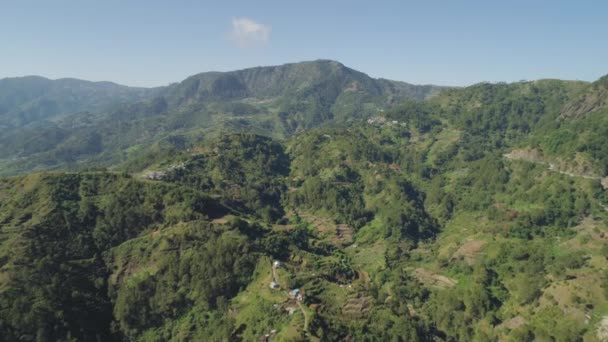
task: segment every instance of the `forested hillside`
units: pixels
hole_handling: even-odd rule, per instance
[[[407,99],[423,100],[438,93],[442,88],[435,86],[420,86],[370,77],[334,61],[320,60],[270,67],[259,67],[230,72],[210,72],[194,75],[181,82],[162,88],[142,89],[123,87],[108,83],[95,83],[73,80],[52,81],[39,78],[5,79],[0,82],[0,120],[7,130],[0,130],[0,174],[11,175],[27,172],[60,169],[79,169],[86,165],[107,166],[123,162],[148,152],[149,145],[156,143],[181,145],[226,131],[246,131],[274,137],[286,137],[300,131],[332,123],[341,123],[367,117],[378,111]]]
[[[299,131],[280,139],[248,132],[198,135],[192,130],[190,138],[172,136],[157,141],[108,170],[103,163],[83,163],[80,171],[31,174],[0,179],[0,335],[7,340],[38,341],[114,340],[119,341],[252,341],[266,338],[273,341],[602,341],[608,338],[608,167],[605,77],[594,83],[547,80],[506,84],[481,84],[459,89],[448,89],[423,101],[409,100],[348,120]],[[102,139],[114,129],[119,140],[125,122],[142,129],[152,121],[142,119],[151,112],[165,113],[165,108],[195,106],[193,98],[275,96],[276,89],[251,81],[276,76],[278,87],[298,93],[285,73],[261,68],[226,76],[222,74],[198,75],[173,88],[175,102],[152,102],[123,109],[120,115],[131,118],[99,133]],[[257,115],[255,109],[240,107],[246,114]],[[314,80],[315,73],[305,68],[304,74]]]
[[[98,113],[109,110],[118,105],[144,100],[153,96],[159,89],[151,89],[128,87],[108,82],[92,82],[73,79],[65,79],[51,80],[41,77],[30,76],[24,77],[0,79],[0,133],[4,134],[8,131],[30,124],[48,120],[52,120],[58,117],[85,111]]]

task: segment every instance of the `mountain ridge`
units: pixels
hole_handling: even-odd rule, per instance
[[[499,84],[482,83],[466,88],[448,89],[423,101],[397,98],[391,107],[388,97],[373,98],[376,82],[323,62],[308,78],[279,96],[265,99],[302,70],[273,73],[278,81],[265,76],[256,78],[268,86],[251,99],[244,75],[208,75],[186,81],[174,96],[132,103],[104,113],[81,113],[48,122],[48,127],[29,127],[0,143],[5,153],[11,145],[22,159],[1,161],[2,172],[24,173],[49,169],[65,172],[47,172],[0,178],[0,333],[6,340],[110,340],[121,341],[178,340],[385,341],[601,341],[608,317],[608,193],[599,178],[608,176],[608,108],[587,108],[578,119],[559,116],[568,104],[597,90],[590,83],[553,80]],[[273,138],[267,136],[292,120],[296,133]],[[328,70],[341,77],[314,78]]]
[[[102,106],[92,102],[76,103],[70,102],[69,90],[61,99],[68,104],[62,107],[60,101],[51,102],[49,112],[41,113],[49,95],[33,92],[15,106],[24,111],[30,107],[35,107],[21,116],[24,120],[0,132],[0,158],[4,158],[9,165],[15,157],[25,158],[25,169],[45,169],[93,158],[103,163],[123,161],[125,151],[135,152],[157,141],[174,135],[201,136],[223,131],[254,130],[262,134],[278,137],[289,136],[297,132],[330,123],[339,123],[370,116],[397,103],[410,99],[422,100],[441,91],[442,87],[410,85],[406,83],[375,79],[335,61],[322,60],[265,67],[257,67],[229,72],[207,72],[193,75],[180,82],[165,87],[141,90],[134,100],[119,104],[112,103],[100,110]],[[67,81],[42,81],[34,77],[28,81],[43,83],[41,92],[47,84],[63,84]],[[0,87],[0,109],[3,105],[2,99],[11,97],[7,90],[4,97]],[[62,114],[61,108],[71,109],[77,112]],[[90,86],[94,83],[70,81],[80,85]],[[10,116],[14,111],[5,111],[5,117]],[[3,107],[9,107],[11,102],[6,100]],[[128,92],[133,90],[120,88]]]
[[[5,81],[10,81],[28,79],[36,79],[48,81],[62,81],[69,80],[86,82],[96,84],[110,84],[128,88],[145,89],[151,89],[166,88],[184,81],[189,78],[205,74],[221,74],[248,71],[254,69],[258,69],[282,67],[286,67],[300,64],[313,63],[328,63],[340,65],[342,67],[355,71],[357,70],[351,68],[336,60],[320,58],[322,59],[306,60],[295,62],[290,62],[273,65],[263,65],[247,67],[233,70],[222,71],[212,70],[197,72],[181,80],[171,82],[164,85],[142,86],[135,86],[124,84],[120,82],[111,80],[101,80],[95,81],[83,78],[68,76],[56,78],[34,74],[19,76],[9,76],[0,78],[0,82]],[[366,74],[369,77],[376,80],[386,81],[398,83],[405,83],[410,85],[458,88],[460,86],[445,86],[440,84],[430,83],[411,83],[406,81],[391,79],[383,77],[373,77]]]
[[[119,104],[142,100],[154,95],[158,88],[150,89],[124,86],[108,81],[95,82],[70,78],[64,78],[53,80],[39,76],[26,76],[24,77],[0,79],[0,121],[9,128],[17,128],[28,124],[82,111],[100,112],[107,110]]]

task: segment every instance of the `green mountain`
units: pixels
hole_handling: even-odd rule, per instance
[[[601,78],[587,87],[584,92],[569,103],[564,107],[561,113],[562,118],[578,119],[586,115],[605,108],[608,106],[606,100],[608,97],[608,75]]]
[[[225,73],[203,73],[188,78],[169,90],[168,101],[171,105],[181,105],[215,100],[224,101],[251,99],[249,101],[275,102],[276,112],[286,125],[285,129],[302,127],[309,128],[328,120],[337,120],[342,121],[370,113],[370,109],[376,111],[385,104],[408,98],[422,100],[436,94],[441,88],[433,86],[416,86],[405,83],[372,78],[362,73],[346,67],[338,62],[326,60],[312,61],[271,67],[260,67]],[[377,108],[366,108],[374,105]]]
[[[75,105],[78,98],[74,98],[73,109],[80,108],[82,112],[66,116],[57,116],[52,119],[0,133],[0,174],[12,174],[33,171],[115,165],[147,153],[151,145],[160,144],[181,146],[226,131],[248,131],[275,137],[285,137],[304,130],[328,124],[342,123],[370,116],[378,111],[408,99],[422,100],[438,93],[442,88],[434,86],[417,86],[404,83],[372,78],[333,61],[320,60],[272,67],[260,67],[225,73],[213,72],[199,74],[165,88],[140,90],[144,101],[133,101],[99,113],[94,97],[85,96],[87,100]],[[11,116],[15,109],[9,109],[7,115]],[[10,91],[5,98],[12,99]],[[71,98],[59,94],[58,98]]]
[[[173,118],[214,117],[194,109],[206,104],[213,108],[234,99],[230,106],[249,104],[251,116],[271,119],[266,101],[281,104],[280,90],[306,98],[289,80],[294,69],[305,68],[301,78],[315,84],[318,76],[307,68],[322,68],[319,74],[346,72],[349,78],[359,75],[329,61],[285,66],[283,71],[261,68],[226,74],[202,74],[168,88],[166,97],[130,105],[102,115],[89,114],[90,123],[74,125],[75,131],[89,127],[101,139],[120,139],[127,132],[141,132],[141,143],[156,141],[138,153],[126,154],[125,162],[111,171],[99,169],[35,174],[0,178],[0,334],[5,340],[38,341],[114,340],[119,341],[250,341],[264,339],[286,341],[602,341],[608,337],[608,115],[604,77],[595,83],[549,80],[503,84],[482,84],[443,91],[422,101],[404,101],[368,116],[352,114],[348,120],[332,120],[281,139],[247,132],[230,133],[188,128],[164,137]],[[361,82],[368,95],[376,89]],[[330,86],[317,94],[333,94]],[[78,152],[65,149],[68,157]]]
[[[35,122],[55,119],[59,117],[84,111],[97,112],[102,112],[121,104],[144,100],[156,94],[159,89],[149,89],[128,87],[109,82],[92,82],[73,79],[65,79],[51,80],[37,76],[27,76],[29,77],[8,78],[0,79],[0,133],[4,134],[6,130],[13,130],[19,127]]]

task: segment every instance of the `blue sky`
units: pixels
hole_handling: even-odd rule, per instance
[[[372,76],[394,79],[418,84],[467,85],[483,81],[517,81],[521,79],[553,78],[594,80],[608,73],[608,1],[490,1],[288,1],[198,1],[56,0],[52,1],[9,0],[0,2],[0,78],[27,75],[40,75],[52,78],[71,77],[93,80],[109,80],[133,86],[157,86],[179,81],[195,73],[214,70],[225,71],[260,65],[271,65],[323,58],[336,60]]]

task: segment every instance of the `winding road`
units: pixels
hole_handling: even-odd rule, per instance
[[[555,163],[549,163],[542,161],[523,158],[518,158],[514,157],[509,154],[504,154],[503,157],[509,160],[524,161],[532,163],[544,165],[548,165],[548,171],[559,173],[571,177],[575,177],[596,180],[601,180],[601,185],[604,189],[608,190],[608,177],[593,176],[589,175],[579,174],[562,171],[557,169]],[[608,206],[606,206],[601,203],[598,204],[606,211],[608,211]]]

